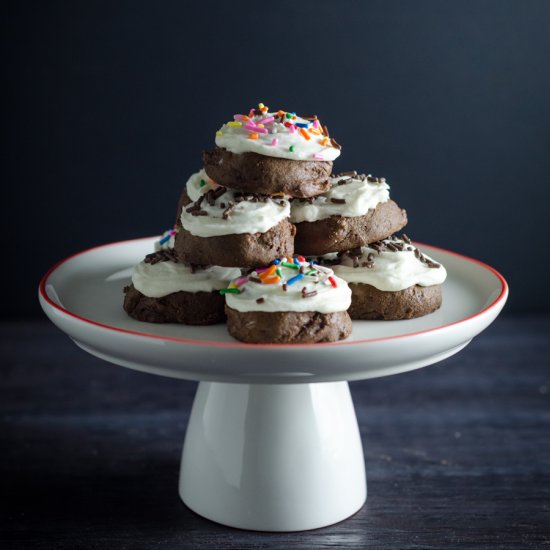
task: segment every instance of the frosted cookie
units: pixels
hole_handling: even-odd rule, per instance
[[[443,266],[422,253],[411,242],[405,234],[401,239],[393,237],[342,253],[325,255],[320,261],[330,264],[337,275],[347,281],[352,292],[352,299],[349,313],[352,319],[370,319],[395,320],[416,318],[430,313],[438,309],[442,304],[441,285],[446,278],[446,271]]]
[[[206,194],[209,190],[218,188],[218,186],[211,178],[210,179],[203,168],[190,176],[183,188],[178,202],[176,220],[178,222],[182,212],[183,208],[187,206],[193,202],[198,200],[200,196]]]
[[[347,310],[351,301],[351,292],[346,282],[334,275],[333,271],[329,268],[305,261],[302,256],[296,258],[276,259],[270,266],[255,269],[247,275],[237,278],[227,288],[219,291],[225,295],[229,333],[236,339],[249,343],[306,343],[339,341],[350,335],[352,326]]]
[[[402,229],[407,223],[406,211],[398,207],[396,203],[389,198],[389,187],[385,179],[351,172],[330,178],[330,189],[325,193],[318,196],[305,199],[293,199],[291,205],[291,220],[296,226],[295,248],[302,254],[309,256],[321,255],[330,252],[346,250],[385,238]]]
[[[283,197],[273,198],[263,195],[239,192],[218,186],[201,196],[182,210],[180,218],[180,229],[175,240],[175,250],[178,257],[184,262],[196,264],[249,267],[270,262],[274,257],[292,255],[294,251],[294,242],[295,228],[289,221],[290,211],[290,202]]]
[[[137,320],[156,323],[181,323],[193,325],[208,325],[225,321],[224,300],[219,293],[219,289],[226,287],[229,281],[240,274],[240,269],[215,266],[202,267],[186,265],[180,262],[171,249],[162,249],[146,256],[144,260],[133,269],[132,284],[124,289],[124,309],[129,315]]]
[[[322,125],[316,116],[304,117],[284,111],[269,112],[267,107],[260,104],[257,110],[252,110],[247,114],[237,114],[216,133],[216,149],[202,153],[206,174],[220,185],[245,191],[270,195],[283,194],[300,197],[310,197],[328,190],[328,181],[332,168],[332,161],[339,156],[341,147],[329,134],[327,127]]]

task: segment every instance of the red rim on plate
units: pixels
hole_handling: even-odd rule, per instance
[[[83,317],[68,310],[53,301],[46,292],[46,286],[51,275],[65,263],[81,255],[103,248],[116,246],[126,243],[133,243],[144,240],[148,240],[159,237],[145,237],[145,238],[120,241],[92,247],[69,256],[53,265],[42,278],[39,285],[39,294],[48,304],[61,313],[84,323],[97,327],[130,335],[195,345],[223,347],[249,347],[290,348],[318,346],[340,346],[362,344],[405,338],[447,329],[455,325],[466,322],[484,314],[499,305],[506,297],[508,292],[508,284],[502,275],[492,267],[478,260],[442,248],[415,242],[419,247],[428,247],[459,258],[478,265],[494,274],[501,284],[501,291],[494,301],[483,309],[475,314],[465,318],[439,327],[398,335],[353,341],[299,344],[250,344],[239,342],[225,342],[202,340],[165,336],[130,330],[105,324]]]

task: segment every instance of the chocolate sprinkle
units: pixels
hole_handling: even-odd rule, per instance
[[[204,199],[205,199],[205,195],[201,195],[197,201],[193,203],[187,208],[186,207],[186,212],[195,215],[194,212],[198,212],[201,211],[201,205]]]
[[[347,201],[343,198],[332,198],[329,200],[333,203],[338,204],[345,204],[346,202]]]
[[[302,296],[302,298],[307,298],[312,297],[318,294],[318,291],[315,290],[307,292],[306,287],[304,287],[301,292]]]
[[[223,195],[227,190],[226,187],[220,186],[219,187],[213,190],[213,191],[215,198],[216,199],[217,199]]]
[[[165,250],[160,250],[156,252],[148,254],[145,257],[144,262],[148,264],[154,265],[160,262],[169,261],[176,263],[179,261],[173,249],[163,249]]]
[[[233,201],[229,201],[228,203],[228,207],[226,208],[222,214],[222,218],[225,220],[227,220],[230,216],[232,211],[235,207],[236,206],[234,202]]]
[[[385,251],[395,252],[414,251],[414,256],[425,265],[430,268],[441,268],[440,264],[424,256],[420,250],[410,245],[411,241],[407,235],[403,235],[402,238],[392,236],[386,239],[378,241],[368,244],[368,247],[374,250],[378,255]],[[360,267],[373,268],[375,264],[375,256],[371,251],[367,255],[366,260],[360,263],[359,259],[362,254],[361,246],[347,251],[337,253],[338,259],[343,255],[347,256],[352,260],[354,268]],[[340,264],[340,260],[334,260],[322,259],[322,263],[328,265]]]
[[[266,302],[264,301],[266,300],[262,297],[259,298],[255,301],[259,304]]]
[[[214,206],[216,200],[220,197],[225,193],[227,189],[225,187],[221,186],[217,188],[209,190],[205,195],[205,199],[210,206]]]
[[[334,138],[330,138],[331,143],[333,147],[341,151],[342,147]]]

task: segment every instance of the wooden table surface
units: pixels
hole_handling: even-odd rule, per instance
[[[83,352],[47,321],[2,325],[0,340],[0,452],[1,507],[0,548],[126,549],[157,548],[435,548],[550,548],[550,316],[503,317],[455,357],[419,371],[351,384],[365,451],[369,494],[366,506],[352,518],[331,527],[300,533],[281,534],[248,532],[223,527],[195,515],[180,502],[177,492],[180,452],[196,384],[153,376],[110,365]]]

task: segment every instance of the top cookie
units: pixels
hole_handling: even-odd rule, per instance
[[[270,157],[306,161],[334,161],[340,154],[340,145],[329,135],[327,127],[322,125],[316,115],[299,117],[295,112],[288,112],[281,110],[269,112],[269,108],[260,103],[257,109],[252,109],[246,114],[235,114],[232,120],[223,125],[216,133],[215,141],[217,146],[235,154],[254,153]]]

